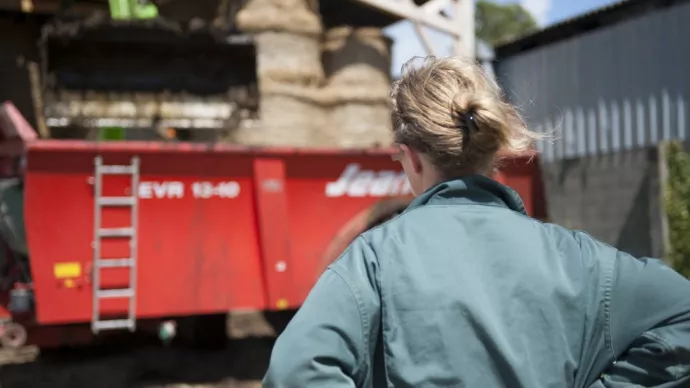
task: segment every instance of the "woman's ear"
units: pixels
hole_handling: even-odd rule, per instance
[[[421,156],[417,151],[413,149],[406,145],[400,145],[402,151],[406,154],[409,159],[410,166],[413,170],[415,174],[421,174],[423,167]]]

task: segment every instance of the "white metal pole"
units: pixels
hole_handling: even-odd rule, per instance
[[[454,0],[454,15],[455,23],[460,27],[459,35],[456,39],[455,55],[464,56],[475,58],[476,45],[475,30],[475,0]]]
[[[474,21],[475,13],[475,0],[431,0],[422,6],[417,6],[412,0],[355,0],[361,3],[383,12],[408,20],[412,22],[429,55],[433,55],[433,49],[430,45],[429,39],[424,33],[422,26],[428,27],[449,35],[453,42],[453,55],[475,57],[475,37],[474,33],[475,25]],[[442,12],[447,10],[451,12]]]

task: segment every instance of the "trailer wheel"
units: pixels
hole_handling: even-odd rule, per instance
[[[27,340],[27,333],[25,328],[21,325],[17,323],[10,323],[3,325],[2,330],[0,337],[0,343],[4,348],[15,349],[19,348],[25,345]]]
[[[349,220],[337,233],[331,241],[324,253],[318,265],[316,274],[317,279],[326,269],[347,247],[358,235],[387,221],[393,218],[405,210],[412,200],[410,197],[399,197],[395,198],[384,199],[365,209]]]

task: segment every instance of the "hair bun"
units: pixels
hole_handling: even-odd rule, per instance
[[[411,68],[404,67],[402,76],[394,84],[391,91],[392,114],[395,140],[428,155],[434,163],[447,177],[465,173],[486,171],[495,159],[497,151],[517,152],[527,149],[535,139],[542,138],[539,134],[529,131],[516,108],[503,100],[500,89],[494,81],[487,78],[483,70],[472,61],[458,58],[427,58],[422,66]]]

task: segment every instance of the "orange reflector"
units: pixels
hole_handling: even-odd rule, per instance
[[[282,298],[277,300],[276,305],[277,309],[282,310],[287,309],[289,305],[287,299]]]

